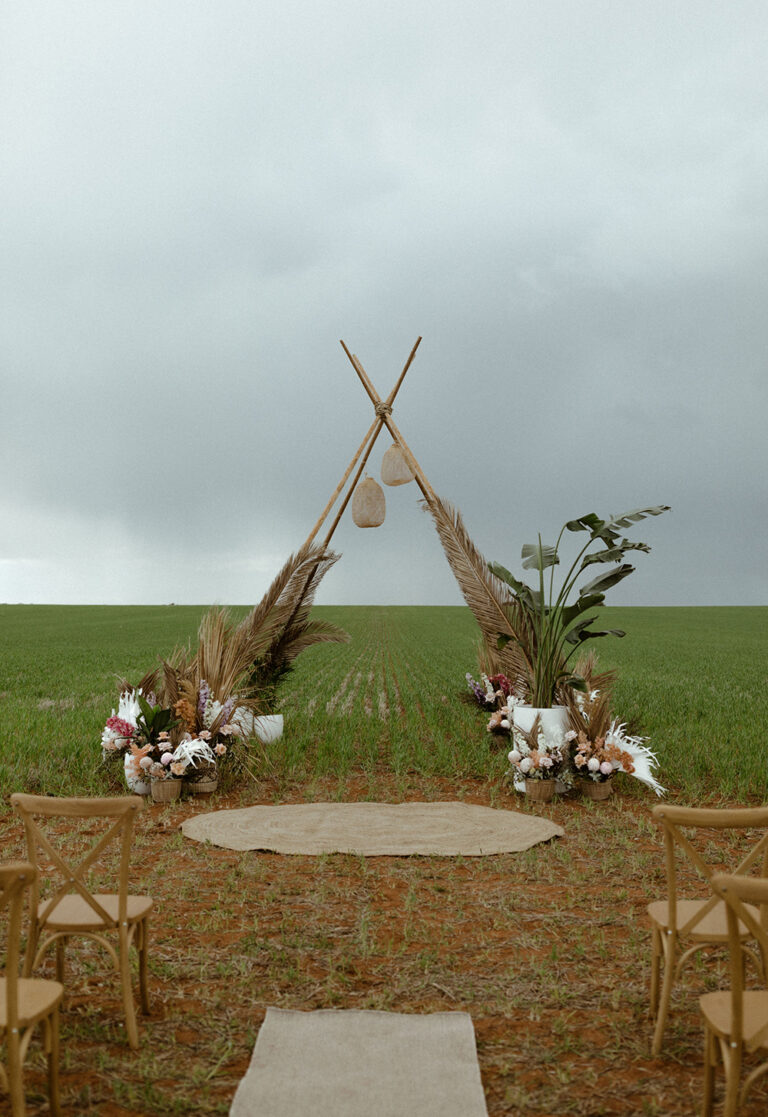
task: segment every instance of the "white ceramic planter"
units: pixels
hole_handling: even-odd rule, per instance
[[[281,738],[284,727],[284,718],[282,714],[274,714],[255,717],[253,724],[254,734],[262,744],[268,744]]]
[[[539,717],[541,726],[545,733],[554,735],[559,733],[563,739],[567,730],[568,722],[567,708],[563,706],[557,706],[549,708],[538,708],[522,705],[518,705],[513,708],[513,743],[515,743],[515,727],[530,733],[537,715]],[[516,773],[513,781],[515,791],[525,792],[525,780],[522,774]],[[565,785],[559,780],[555,780],[555,792],[562,793],[565,789]]]
[[[245,708],[238,708],[231,720],[233,724],[237,724],[241,729],[244,735],[248,737],[254,736],[263,744],[268,744],[279,739],[283,735],[284,723],[284,718],[282,714],[276,714],[257,716]]]
[[[136,775],[132,763],[131,765],[132,757],[129,752],[124,759],[124,772],[126,785],[131,792],[138,795],[149,795],[151,790],[151,784],[149,779],[144,779],[143,775]]]

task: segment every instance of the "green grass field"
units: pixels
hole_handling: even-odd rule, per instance
[[[483,713],[459,701],[466,671],[475,672],[477,630],[470,612],[462,607],[358,607],[319,607],[318,614],[343,626],[353,636],[350,644],[317,646],[300,658],[281,698],[288,731],[267,758],[271,775],[297,779],[385,768],[397,774],[502,778],[506,767],[504,752],[485,731]],[[656,608],[606,609],[605,623],[626,629],[628,636],[596,643],[602,665],[619,667],[616,713],[649,738],[661,761],[662,780],[675,796],[691,801],[764,799],[768,790],[768,687],[768,608]],[[69,795],[103,790],[99,744],[101,728],[115,703],[117,677],[135,681],[176,645],[193,639],[203,607],[0,606],[0,782],[5,792],[32,788]]]

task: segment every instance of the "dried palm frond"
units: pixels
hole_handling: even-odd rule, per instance
[[[203,682],[222,707],[235,697],[238,705],[264,714],[274,700],[276,686],[300,652],[317,643],[349,640],[348,634],[330,623],[310,618],[314,594],[322,577],[339,556],[318,547],[306,546],[289,558],[258,605],[237,624],[227,609],[215,606],[205,613],[200,623],[196,649],[178,648],[163,662],[159,671],[163,705],[176,710],[183,723],[181,729],[192,730],[192,712],[196,717],[198,730],[203,728],[202,712],[198,707]],[[214,734],[228,714],[222,710],[207,728]]]
[[[289,558],[262,600],[239,625],[237,632],[252,643],[250,685],[270,699],[280,680],[290,669],[297,656],[309,647],[322,642],[346,642],[350,636],[337,626],[327,622],[310,619],[315,592],[322,578],[340,556],[319,546],[305,546]]]
[[[591,726],[591,736],[596,737],[605,736],[608,731],[611,720],[612,694],[617,674],[616,669],[598,670],[595,651],[590,651],[575,664],[574,672],[585,680],[586,695],[567,687],[563,689],[563,703],[567,706],[570,728],[578,732]]]
[[[195,673],[198,680],[206,680],[212,692],[220,702],[224,702],[241,688],[249,672],[260,647],[258,634],[241,625],[235,625],[228,610],[215,606],[205,614],[201,622],[198,634],[198,647],[195,662]]]
[[[525,611],[507,586],[491,572],[487,561],[471,540],[459,511],[435,495],[431,501],[421,503],[431,512],[445,555],[465,600],[480,628],[484,644],[484,655],[516,685],[523,684],[532,674],[532,664],[525,649],[535,646],[535,636]],[[500,650],[497,645],[499,636],[508,637],[508,643]]]

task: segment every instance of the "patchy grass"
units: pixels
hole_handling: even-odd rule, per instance
[[[73,946],[68,954],[68,991],[62,1015],[64,1112],[101,1115],[226,1114],[268,1005],[297,1009],[362,1008],[407,1012],[466,1011],[472,1015],[490,1116],[655,1114],[682,1117],[696,1110],[700,1096],[702,1035],[696,996],[725,977],[724,969],[710,963],[693,970],[676,990],[664,1057],[650,1056],[651,1029],[647,1006],[650,941],[644,906],[664,891],[662,843],[649,814],[650,803],[616,796],[605,804],[570,800],[535,807],[497,786],[494,801],[499,808],[541,812],[565,827],[565,837],[520,854],[475,858],[365,858],[344,854],[309,857],[233,852],[182,839],[180,821],[201,809],[197,802],[147,807],[138,817],[132,889],[156,899],[151,934],[151,1016],[139,1018],[141,1050],[135,1055],[124,1041],[117,982],[95,950]],[[404,783],[383,772],[377,774],[377,797],[388,801],[455,797],[490,805],[488,781],[447,781],[413,775]],[[369,779],[362,773],[348,779],[317,779],[314,799],[367,798]],[[28,1078],[31,1115],[45,1114],[43,1055],[36,1044]],[[0,823],[5,857],[22,854],[21,830],[7,812]],[[278,788],[267,782],[256,793],[217,799],[211,807],[275,801]],[[766,1087],[756,1092],[743,1117],[764,1115],[768,1097]],[[278,790],[284,801],[303,802],[306,789],[299,783]]]

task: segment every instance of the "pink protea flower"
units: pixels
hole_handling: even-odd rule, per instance
[[[106,722],[106,728],[111,730],[120,736],[126,738],[132,737],[135,731],[135,727],[125,720],[117,716],[111,716]]]

